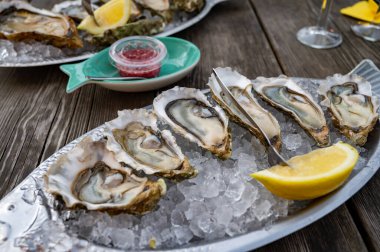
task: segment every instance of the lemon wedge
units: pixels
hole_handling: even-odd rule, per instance
[[[316,198],[327,194],[341,186],[348,177],[355,166],[358,160],[359,155],[357,150],[350,145],[342,142],[339,142],[332,146],[315,150],[307,154],[291,158],[288,162],[293,168],[286,166],[274,166],[268,169],[251,174],[251,176],[260,182],[270,191],[274,194],[280,197],[292,200],[303,200]]]
[[[93,17],[88,16],[78,25],[78,29],[87,31],[91,34],[99,36],[103,34],[104,31],[125,25],[128,21],[131,13],[132,4],[132,0],[111,0],[93,12],[99,27],[95,22]]]

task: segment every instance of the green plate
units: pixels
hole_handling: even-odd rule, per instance
[[[182,39],[171,37],[159,37],[158,39],[165,44],[168,53],[162,64],[162,68],[158,77],[150,79],[121,81],[113,81],[109,80],[105,81],[96,81],[88,80],[85,76],[111,77],[115,77],[119,76],[118,70],[112,65],[109,59],[109,47],[103,50],[87,60],[80,63],[61,65],[60,69],[69,76],[69,80],[66,90],[69,93],[87,84],[94,83],[113,90],[127,92],[139,92],[157,89],[174,83],[185,77],[198,63],[200,59],[200,50],[192,43]]]

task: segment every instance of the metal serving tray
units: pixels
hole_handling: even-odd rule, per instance
[[[341,205],[366,184],[371,177],[375,174],[379,167],[380,155],[380,126],[377,125],[367,144],[369,160],[365,167],[359,170],[354,170],[347,182],[338,190],[326,196],[313,201],[304,209],[277,221],[269,228],[264,228],[230,238],[225,238],[214,241],[210,241],[197,243],[192,243],[187,246],[174,250],[179,251],[246,251],[257,248],[272,242],[290,234],[312,223],[326,215]],[[42,177],[48,167],[61,155],[68,151],[85,136],[82,136],[61,149],[41,164],[22,182],[11,192],[0,201],[0,251],[21,251],[21,248],[16,246],[18,237],[26,236],[41,226],[44,221],[48,219],[57,219],[57,213],[53,210],[46,207],[46,202],[53,199],[50,195],[44,193]],[[362,76],[371,82],[374,94],[380,97],[380,70],[369,60],[364,60],[351,72]],[[101,138],[103,134],[104,125],[102,125],[84,135],[90,135],[94,138]],[[86,244],[85,251],[113,251],[113,249],[108,249],[91,244]]]
[[[216,4],[223,2],[228,0],[206,0],[206,4],[200,13],[188,20],[183,22],[182,20],[174,21],[168,25],[163,32],[154,36],[159,36],[163,37],[172,35],[185,29],[195,24],[205,17]],[[83,60],[93,56],[96,52],[84,52],[80,54],[75,56],[70,56],[62,58],[47,58],[41,62],[22,62],[18,63],[8,62],[0,62],[0,67],[26,67],[43,66],[48,65],[61,64]],[[100,50],[104,48],[99,48]]]

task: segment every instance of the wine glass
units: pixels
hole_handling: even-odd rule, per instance
[[[342,37],[340,33],[335,31],[329,27],[328,29],[329,16],[333,2],[333,0],[323,0],[323,1],[317,25],[313,26],[305,27],[298,31],[297,35],[297,39],[303,44],[313,48],[321,49],[325,49],[332,48],[339,46],[342,42]]]

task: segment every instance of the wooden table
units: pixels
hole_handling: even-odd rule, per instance
[[[380,43],[369,43],[355,36],[350,30],[350,25],[355,21],[339,14],[337,10],[354,2],[350,1],[336,1],[333,16],[333,26],[342,32],[344,41],[339,48],[328,50],[317,50],[306,47],[297,42],[295,36],[297,30],[304,26],[314,24],[319,11],[320,0],[233,0],[221,4],[213,9],[210,15],[199,23],[176,36],[189,40],[198,45],[202,52],[202,58],[200,64],[191,75],[181,81],[177,85],[200,88],[204,88],[213,66],[232,66],[249,77],[286,75],[304,77],[322,78],[335,73],[346,73],[364,58],[369,58],[380,66]],[[67,78],[56,66],[19,69],[0,69],[0,198],[10,191],[19,183],[40,163],[60,148],[79,136],[111,119],[116,117],[117,110],[142,107],[150,104],[155,96],[163,90],[133,94],[113,92],[93,85],[84,87],[70,95],[65,93]],[[380,174],[378,173],[364,188],[345,204],[327,216],[306,228],[289,236],[260,249],[262,251],[380,251]]]

